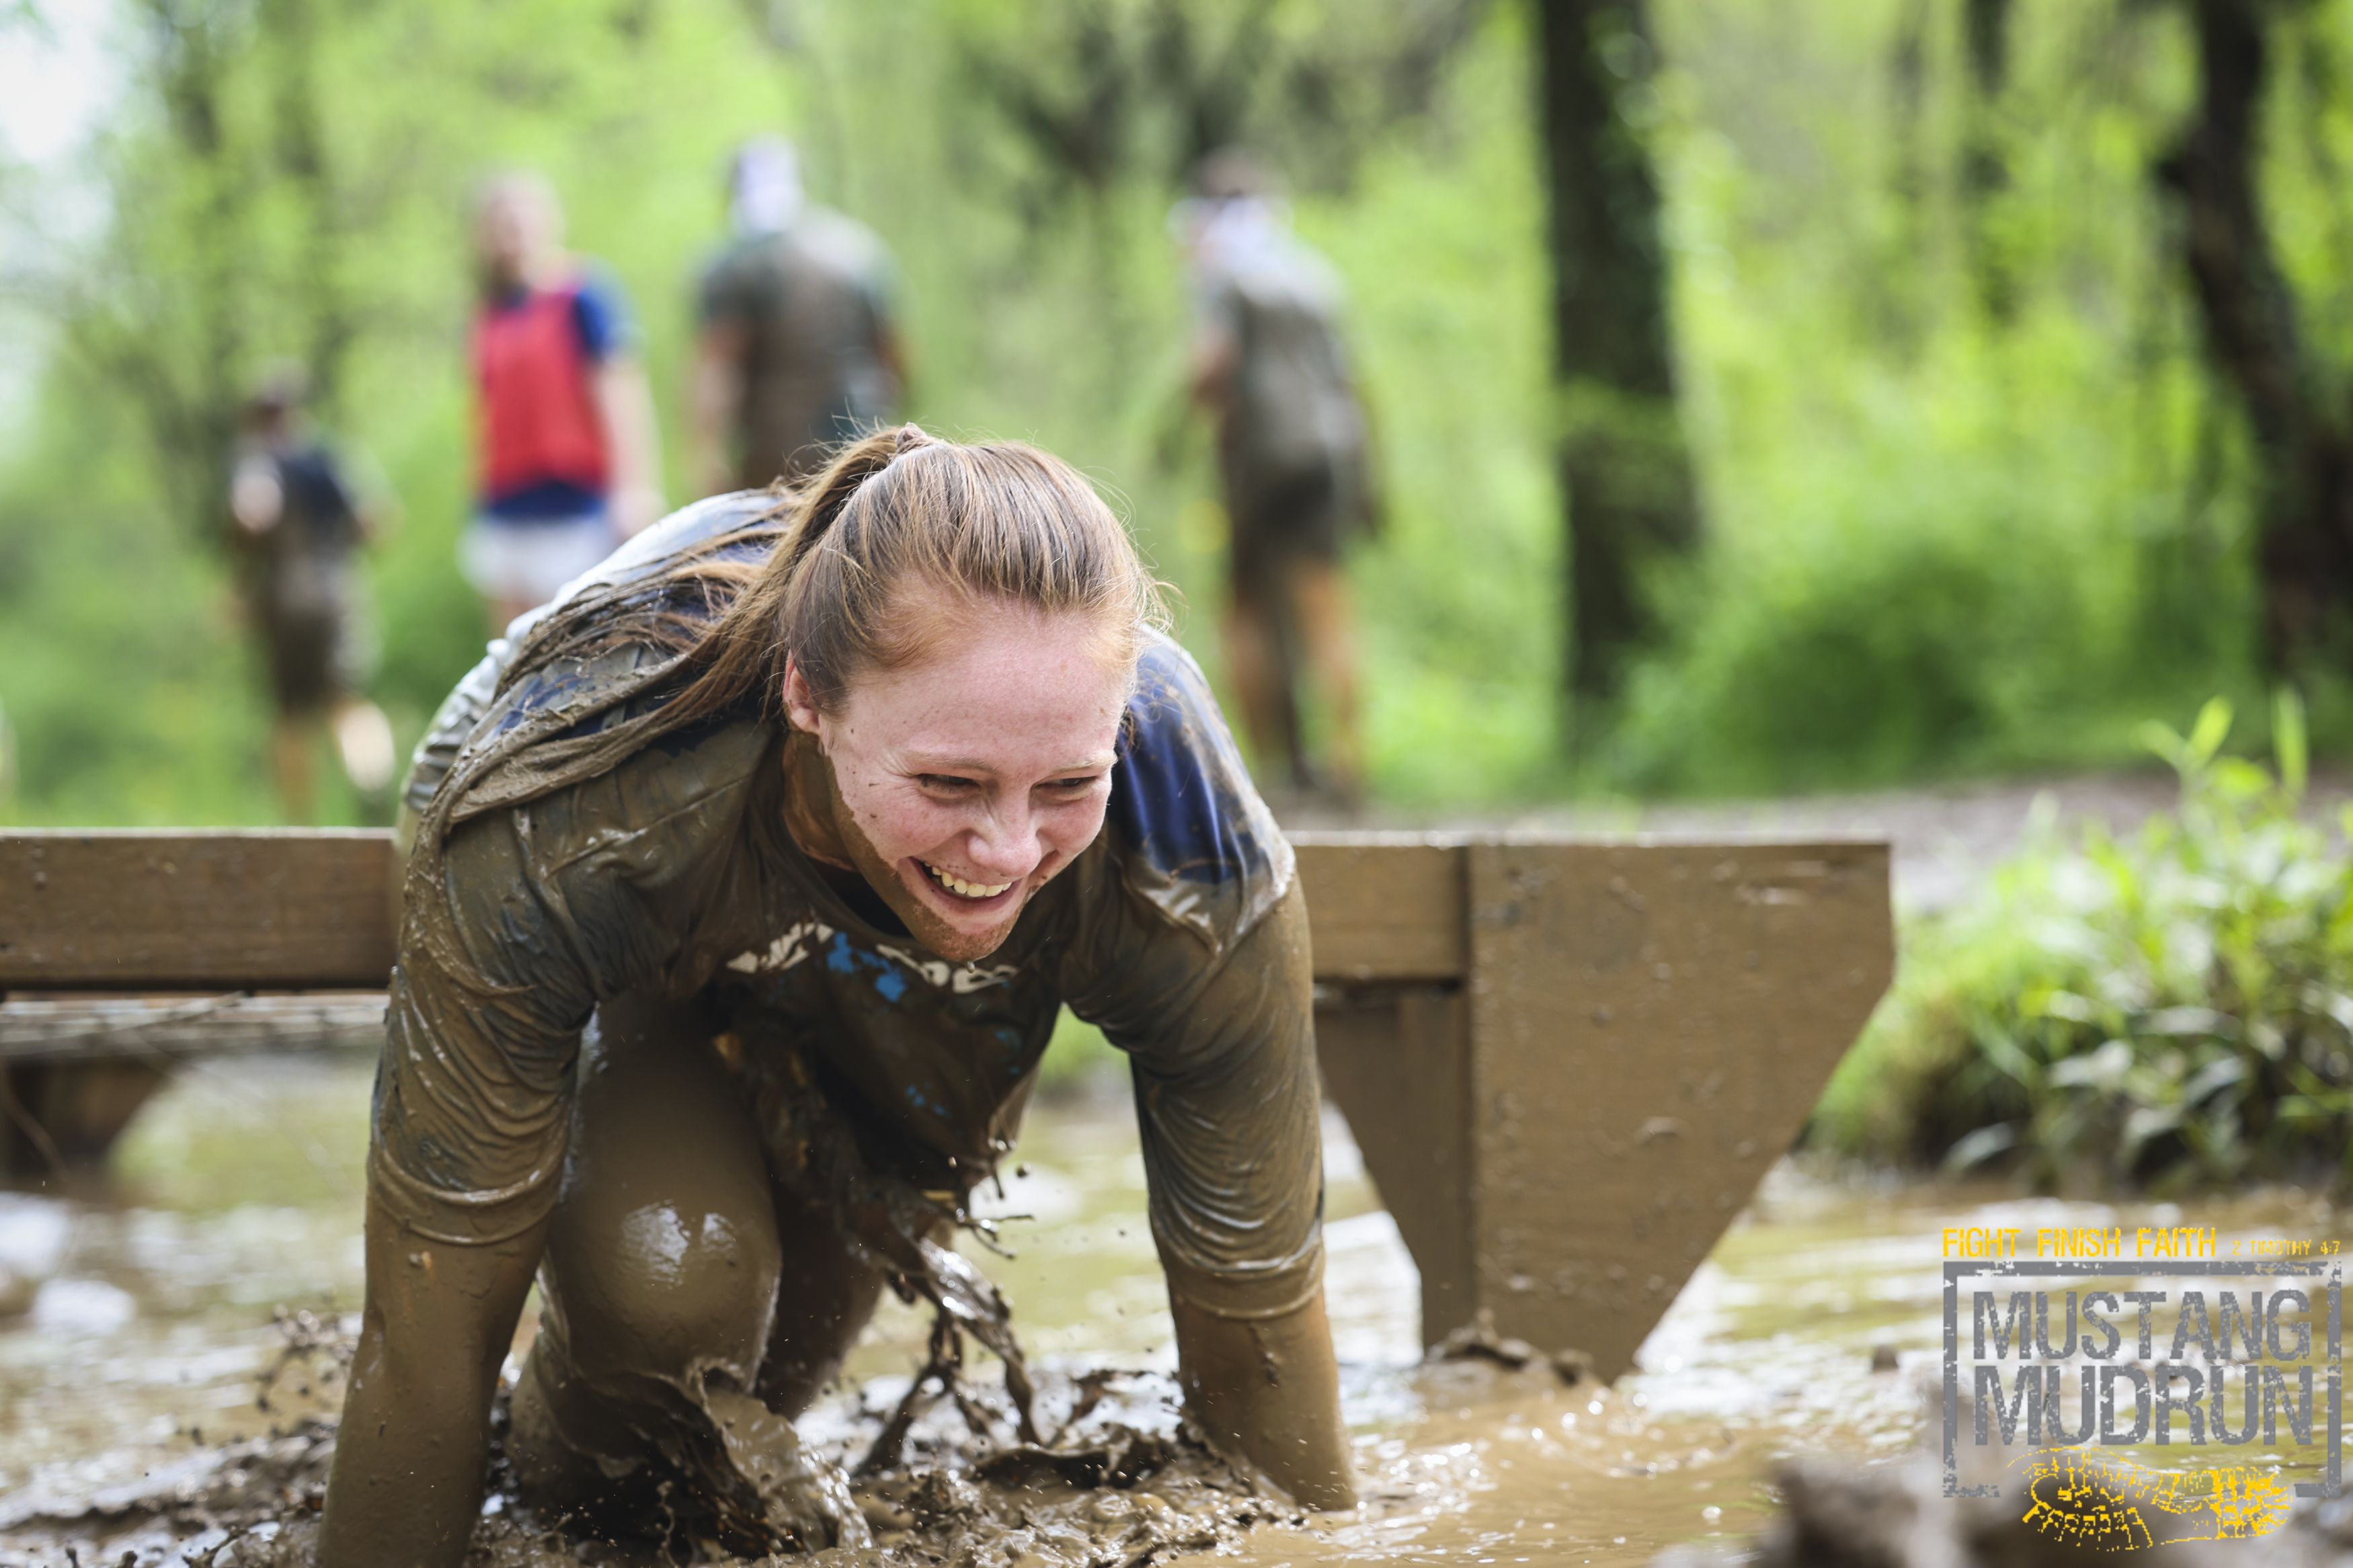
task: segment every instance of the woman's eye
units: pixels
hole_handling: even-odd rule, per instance
[[[917,781],[922,787],[934,793],[955,795],[970,793],[977,788],[976,781],[952,775],[927,774],[917,774]]]
[[[1049,792],[1071,796],[1075,796],[1085,794],[1101,782],[1098,776],[1051,780],[1044,786]]]

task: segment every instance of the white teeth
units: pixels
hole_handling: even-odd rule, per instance
[[[919,862],[945,889],[960,897],[975,900],[984,900],[1002,894],[1014,884],[1010,881],[991,885],[968,882],[925,862]]]

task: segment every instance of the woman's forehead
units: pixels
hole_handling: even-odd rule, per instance
[[[870,743],[940,767],[1000,769],[1019,764],[1049,770],[1107,763],[1134,676],[1134,657],[1090,617],[1073,614],[1042,614],[1015,605],[965,605],[956,620],[936,628],[919,656],[893,668],[863,670],[849,681],[842,718]]]

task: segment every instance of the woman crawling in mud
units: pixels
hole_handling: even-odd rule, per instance
[[[459,1563],[481,1506],[492,1395],[529,1286],[543,1284],[543,1321],[513,1394],[506,1448],[521,1490],[541,1508],[642,1531],[703,1510],[710,1536],[763,1521],[783,1544],[859,1543],[863,1527],[841,1487],[791,1453],[789,1419],[833,1376],[887,1284],[935,1303],[945,1321],[1009,1352],[994,1292],[943,1243],[1011,1142],[1059,1008],[1066,1003],[1128,1053],[1187,1404],[1209,1438],[1312,1508],[1347,1508],[1354,1498],[1321,1282],[1321,1183],[1306,921],[1288,848],[1248,781],[1198,668],[1158,627],[1155,589],[1120,523],[1074,470],[1029,447],[946,443],[909,426],[855,444],[797,495],[725,497],[675,513],[512,634],[451,696],[421,750],[407,797],[417,815],[370,1153],[366,1312],[332,1471],[320,1555],[328,1568]]]

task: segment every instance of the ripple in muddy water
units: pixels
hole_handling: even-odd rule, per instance
[[[902,1469],[861,1489],[861,1510],[894,1561],[1136,1564],[1214,1548],[1240,1563],[1648,1563],[1665,1546],[1736,1542],[1773,1521],[1775,1466],[1794,1454],[1883,1463],[1914,1445],[1942,1342],[1938,1237],[1947,1226],[2212,1225],[2232,1235],[2330,1236],[2332,1213],[2295,1194],[2134,1209],[2021,1199],[1995,1188],[1851,1185],[1778,1169],[1644,1344],[1638,1370],[1609,1389],[1566,1385],[1546,1364],[1420,1361],[1417,1274],[1336,1117],[1327,1123],[1328,1292],[1365,1501],[1353,1514],[1300,1518],[1188,1440],[1175,1405],[1170,1321],[1147,1228],[1132,1116],[1123,1089],[1038,1104],[997,1209],[1018,1257],[980,1260],[1007,1292],[1039,1375],[1049,1433],[1068,1416],[1084,1373],[1112,1367],[1132,1373],[1050,1453],[974,1440],[946,1406],[927,1415]],[[360,1186],[370,1068],[360,1062],[252,1060],[191,1072],[150,1108],[122,1151],[114,1194],[0,1196],[0,1564],[117,1564],[293,1563],[306,1551],[342,1386],[333,1342],[360,1305]],[[850,1361],[848,1388],[799,1423],[812,1447],[851,1455],[923,1361],[929,1319],[890,1301]],[[477,1561],[507,1565],[649,1561],[638,1551],[557,1535],[495,1492]],[[2296,1479],[2315,1472],[2316,1452],[2266,1456]]]

